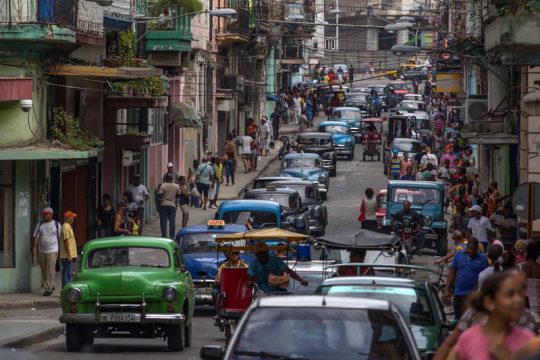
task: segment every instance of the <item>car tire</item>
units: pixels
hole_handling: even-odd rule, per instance
[[[75,324],[66,324],[65,332],[66,334],[66,345],[67,351],[73,352],[80,351],[83,345],[83,333],[81,325]]]
[[[446,234],[442,233],[440,234],[438,234],[437,243],[437,252],[439,256],[446,256],[448,251],[448,240]]]
[[[85,346],[89,346],[93,345],[94,341],[94,336],[92,330],[89,330],[91,329],[85,327],[81,329],[81,333],[83,341],[83,343]]]
[[[186,325],[184,331],[185,332],[184,339],[184,343],[185,347],[191,347],[192,343],[192,324],[188,324],[190,325]],[[187,315],[186,318],[187,320]]]
[[[185,346],[185,333],[183,325],[169,325],[166,332],[168,351],[183,351]]]

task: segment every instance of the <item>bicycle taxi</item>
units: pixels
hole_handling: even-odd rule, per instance
[[[363,161],[366,161],[366,157],[369,156],[372,162],[375,156],[377,156],[377,161],[380,161],[382,140],[382,132],[383,118],[363,118],[362,121],[362,137],[361,142],[363,146]]]
[[[252,287],[249,286],[248,268],[226,268],[222,269],[220,281],[220,292],[218,297],[221,320],[219,324],[220,330],[225,332],[226,342],[230,339],[235,330],[239,320],[250,305],[254,298],[258,296],[289,295],[289,291],[271,292],[262,292],[256,284]],[[224,235],[216,238],[217,248],[217,254],[224,250],[246,252],[255,252],[261,242],[265,243],[270,251],[277,255],[283,255],[286,259],[295,248],[298,258],[308,245],[302,243],[309,239],[309,236],[277,228],[263,229]]]

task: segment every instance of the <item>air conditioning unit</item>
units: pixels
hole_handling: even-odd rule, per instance
[[[238,75],[225,75],[223,81],[223,86],[225,89],[229,89],[234,90],[239,92],[243,92],[244,90],[244,76]]]
[[[481,121],[485,119],[485,115],[488,111],[487,97],[470,97],[466,99],[465,106],[465,123],[473,122],[477,121]]]
[[[129,166],[131,166],[133,163],[133,152],[128,150],[127,150],[123,152],[122,164],[124,167]]]

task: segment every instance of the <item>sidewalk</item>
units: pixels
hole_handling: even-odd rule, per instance
[[[50,297],[44,297],[41,292],[35,293],[0,294],[0,347],[19,348],[28,346],[34,343],[49,340],[63,334],[64,326],[58,322],[58,316],[62,313],[59,307],[60,303],[61,273],[56,274],[56,289]],[[268,156],[260,157],[258,164],[258,170],[250,173],[245,173],[241,164],[236,175],[236,181],[234,186],[221,186],[218,201],[218,205],[221,201],[238,198],[250,182],[266,170],[278,170],[274,161],[277,157],[281,143],[278,139],[275,147]],[[191,207],[189,225],[202,224],[214,216],[215,210],[211,209],[204,210]],[[161,237],[159,218],[156,214],[151,223],[144,225],[143,235]],[[297,131],[298,126],[282,125],[280,131],[281,135],[294,135]],[[181,212],[177,211],[177,231],[181,223]]]

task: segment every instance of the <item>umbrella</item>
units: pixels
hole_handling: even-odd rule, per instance
[[[350,234],[346,234],[326,235],[316,239],[330,248],[349,249],[374,249],[387,248],[393,245],[398,238],[393,235],[385,234],[368,230],[359,230],[358,232]]]
[[[306,240],[310,238],[310,236],[297,233],[277,228],[272,228],[268,229],[264,229],[228,234],[216,237],[215,241],[220,242],[236,240],[240,239],[251,240],[285,240],[289,242],[294,241],[301,241]]]

